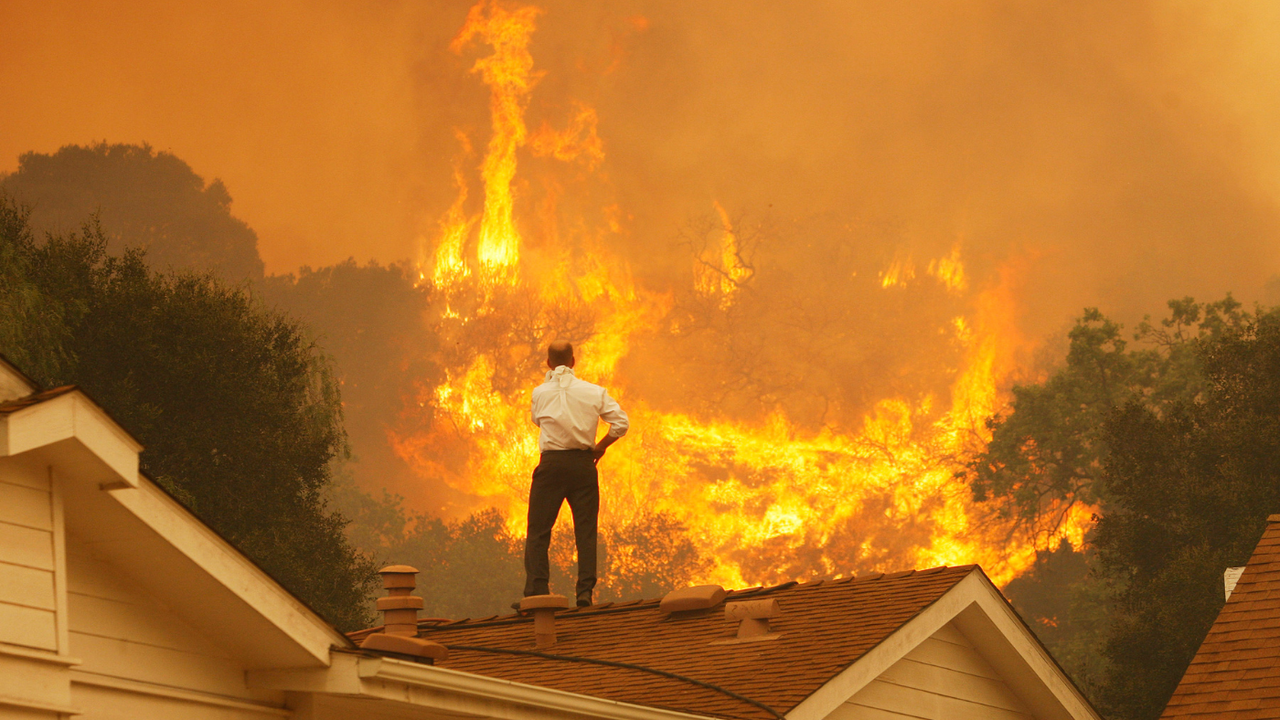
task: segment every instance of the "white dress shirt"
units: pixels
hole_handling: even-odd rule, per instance
[[[595,446],[598,424],[601,419],[610,425],[609,436],[622,437],[629,427],[627,415],[604,388],[577,378],[570,367],[561,365],[546,374],[546,381],[532,392],[531,421],[540,427],[539,447],[541,451],[591,449]]]

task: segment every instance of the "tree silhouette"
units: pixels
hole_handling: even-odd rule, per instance
[[[206,183],[188,164],[169,152],[155,152],[149,145],[103,144],[88,146],[67,145],[51,155],[28,152],[19,157],[19,170],[0,179],[0,191],[32,209],[28,220],[36,231],[63,233],[75,231],[86,218],[96,214],[107,242],[107,253],[116,256],[131,248],[146,251],[146,262],[156,270],[183,269],[212,272],[232,282],[262,278],[264,270],[254,231],[230,213],[231,196],[219,179]]]

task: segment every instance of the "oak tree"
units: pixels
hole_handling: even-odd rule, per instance
[[[0,203],[0,277],[13,279],[0,294],[6,310],[0,314],[0,350],[47,386],[71,383],[83,388],[144,445],[140,467],[287,587],[339,627],[351,630],[369,621],[364,600],[377,580],[371,560],[355,551],[344,536],[345,518],[327,507],[324,498],[334,460],[346,453],[339,394],[326,358],[297,321],[264,308],[243,290],[230,287],[210,274],[152,271],[138,249],[114,257],[107,253],[108,238],[95,222],[72,234],[32,235],[25,211],[6,201]]]

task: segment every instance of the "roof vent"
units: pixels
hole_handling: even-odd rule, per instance
[[[418,660],[424,659],[432,664],[437,660],[444,661],[448,656],[448,651],[443,645],[418,637],[417,614],[424,604],[422,598],[411,594],[416,585],[417,569],[410,566],[398,565],[384,568],[378,572],[382,575],[384,588],[388,590],[389,596],[377,599],[377,606],[384,616],[383,633],[371,633],[359,645],[363,649],[405,656],[409,659]]]
[[[1234,567],[1227,569],[1224,573],[1224,587],[1226,599],[1229,599],[1245,569],[1244,567]]]
[[[764,599],[759,600],[732,602],[725,605],[726,620],[741,620],[736,636],[738,640],[751,639],[766,639],[770,636],[769,618],[775,617],[780,614],[780,608],[776,599]]]
[[[525,596],[520,602],[519,608],[521,612],[532,612],[534,619],[534,627],[536,646],[540,648],[556,644],[556,635],[554,615],[556,611],[566,609],[570,606],[566,596],[551,594],[546,595]]]
[[[423,608],[424,602],[422,598],[411,594],[416,585],[417,569],[406,565],[396,565],[383,568],[379,573],[382,577],[384,588],[388,590],[388,596],[377,599],[377,608],[384,614],[384,633],[392,635],[416,636],[418,631],[417,621],[418,611]]]
[[[727,594],[720,585],[699,585],[673,591],[664,596],[660,602],[659,608],[661,612],[670,613],[711,608],[721,603]]]

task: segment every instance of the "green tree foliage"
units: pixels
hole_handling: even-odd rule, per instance
[[[37,377],[53,377],[67,360],[64,348],[69,336],[61,307],[45,296],[30,274],[24,251],[34,243],[25,213],[0,197],[0,315],[0,347],[27,372]]]
[[[304,267],[296,274],[267,277],[261,287],[265,303],[301,320],[316,333],[316,340],[334,360],[342,392],[343,410],[355,462],[351,469],[359,486],[372,487],[421,482],[394,452],[387,438],[388,427],[393,425],[406,397],[416,397],[418,384],[433,386],[441,377],[440,369],[431,361],[437,348],[436,335],[425,326],[430,292],[417,283],[417,275],[406,265],[357,265],[352,259],[336,265],[315,269]]]
[[[709,564],[687,537],[687,527],[670,515],[659,513],[648,513],[606,535],[604,566],[609,569],[602,581],[603,585],[597,601],[620,601],[638,598],[655,598],[686,585],[709,569]],[[566,574],[561,587],[572,587],[574,575]]]
[[[59,233],[76,230],[86,217],[98,214],[111,255],[121,255],[127,247],[145,250],[147,263],[161,271],[172,268],[211,271],[230,281],[262,278],[264,265],[258,253],[256,234],[244,222],[230,215],[231,197],[219,179],[207,183],[183,161],[168,152],[155,152],[150,146],[101,143],[89,147],[69,145],[50,155],[31,152],[20,156],[18,171],[0,178],[0,191],[31,207],[30,223],[35,229]]]
[[[1158,409],[1133,401],[1111,415],[1102,431],[1109,449],[1104,476],[1113,503],[1099,522],[1094,540],[1104,573],[1122,580],[1124,590],[1118,595],[1106,652],[1113,664],[1126,670],[1110,674],[1099,700],[1117,718],[1140,720],[1157,717],[1224,602],[1222,584],[1224,568],[1245,564],[1262,533],[1267,515],[1280,511],[1280,312],[1259,310],[1196,348],[1203,367],[1203,390],[1198,397]]]
[[[1156,409],[1197,397],[1203,388],[1198,345],[1239,327],[1244,320],[1240,304],[1229,297],[1216,303],[1200,304],[1189,298],[1169,302],[1170,315],[1157,326],[1144,320],[1134,337],[1136,348],[1124,340],[1122,326],[1108,319],[1096,308],[1088,308],[1070,331],[1066,364],[1041,383],[1014,387],[1009,411],[987,422],[993,436],[987,448],[968,465],[975,498],[1001,497],[1013,501],[1007,506],[1022,520],[1052,531],[1075,503],[1106,506],[1107,490],[1099,480],[1107,450],[1103,436],[1104,420],[1113,409],[1134,401]]]
[[[230,289],[210,275],[158,273],[148,268],[140,251],[132,250],[117,258],[107,254],[108,241],[100,228],[91,224],[81,232],[34,241],[23,212],[7,202],[0,204],[0,277],[17,279],[2,291],[7,308],[0,320],[1,350],[47,386],[74,382],[91,395],[147,448],[141,455],[142,468],[290,589],[341,628],[355,628],[367,622],[363,601],[376,581],[371,561],[354,552],[343,534],[345,519],[325,506],[323,492],[330,480],[331,463],[346,451],[338,391],[324,358],[297,322],[261,308],[245,291]]]
[[[520,597],[523,585],[523,539],[507,531],[504,518],[497,510],[489,509],[460,520],[448,521],[422,515],[415,517],[402,544],[395,549],[396,556],[412,560],[423,572],[419,577],[420,591],[432,615],[449,618],[481,617],[510,612],[509,604]]]
[[[1231,297],[1202,305],[1189,298],[1169,302],[1170,316],[1158,323],[1143,321],[1128,343],[1120,325],[1089,308],[1069,333],[1070,346],[1065,364],[1039,384],[1016,387],[1009,411],[989,422],[994,436],[987,450],[968,465],[977,498],[998,500],[1021,520],[1043,530],[1053,529],[1074,502],[1094,506],[1100,519],[1083,552],[1065,545],[1040,553],[1033,569],[1006,588],[1011,600],[1082,688],[1114,718],[1156,718],[1221,605],[1221,571],[1247,558],[1275,495],[1274,477],[1264,473],[1270,428],[1257,407],[1245,412],[1239,398],[1267,397],[1264,349],[1277,317],[1275,311],[1246,312]],[[1245,470],[1239,451],[1248,448],[1252,464]]]
[[[1111,671],[1111,666],[1101,648],[1110,627],[1109,620],[1113,598],[1113,588],[1091,575],[1091,567],[1097,563],[1093,551],[1087,548],[1081,553],[1064,540],[1054,550],[1039,550],[1033,571],[1015,578],[1002,591],[1049,649],[1052,655],[1089,697],[1095,697]]]

